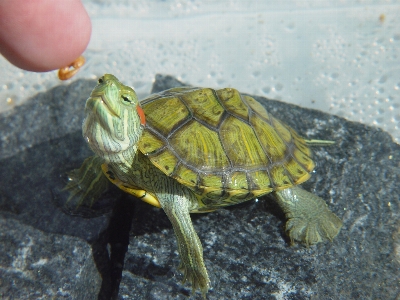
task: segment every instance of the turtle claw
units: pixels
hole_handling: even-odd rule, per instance
[[[295,240],[303,243],[308,246],[312,245],[329,240],[332,241],[334,237],[338,234],[342,226],[342,222],[337,216],[327,209],[316,219],[297,218],[293,218],[288,220],[285,227],[285,230],[290,239],[292,244],[293,244]]]
[[[184,283],[188,280],[191,284],[192,288],[192,293],[193,293],[198,289],[200,290],[204,299],[206,298],[206,295],[210,286],[210,282],[206,268],[201,265],[197,267],[199,268],[187,266],[186,267],[184,263],[180,263],[179,270],[183,273],[184,277],[182,281],[182,283]]]

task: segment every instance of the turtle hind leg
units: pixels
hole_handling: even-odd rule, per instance
[[[306,244],[307,246],[328,240],[332,241],[334,237],[338,234],[342,226],[342,222],[335,214],[331,212],[323,199],[296,186],[284,190],[275,192],[278,204],[283,210],[287,218],[285,230],[291,240],[292,244],[295,240]]]

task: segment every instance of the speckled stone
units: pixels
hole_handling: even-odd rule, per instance
[[[97,271],[90,245],[78,238],[67,235],[59,235],[44,232],[17,220],[13,218],[0,218],[0,299],[95,299],[101,283],[101,279]]]
[[[331,209],[343,220],[344,226],[334,241],[307,248],[301,245],[291,246],[283,231],[284,217],[269,196],[207,214],[192,215],[194,225],[203,244],[205,261],[213,286],[207,295],[208,299],[393,299],[399,296],[400,174],[400,146],[392,142],[392,138],[381,130],[321,112],[255,96],[274,116],[284,121],[308,138],[335,140],[336,146],[314,148],[314,156],[317,166],[312,178],[302,186],[325,199]],[[103,282],[94,286],[85,281],[92,296],[108,300],[118,287],[121,279],[118,299],[202,299],[199,293],[192,295],[189,284],[181,284],[182,275],[177,269],[179,262],[176,243],[171,224],[163,212],[116,190],[108,194],[108,202],[114,197],[117,201],[111,213],[98,215],[83,211],[78,214],[91,218],[68,214],[59,207],[66,200],[62,189],[67,171],[77,167],[90,153],[81,136],[80,128],[83,117],[84,102],[94,85],[94,81],[77,81],[68,86],[61,86],[33,97],[30,101],[12,111],[0,115],[0,128],[2,135],[0,142],[0,222],[12,221],[20,234],[15,240],[24,240],[31,230],[45,233],[37,236],[35,243],[45,244],[46,239],[57,237],[66,250],[76,245],[76,251],[87,255],[86,241],[90,242],[97,269],[86,268],[93,273],[85,275],[92,279],[102,274]],[[76,266],[62,266],[66,271],[57,278],[32,286],[36,297],[44,296],[45,286],[50,289],[61,280],[75,280]],[[171,77],[157,75],[153,92],[183,84]],[[7,239],[0,238],[1,248],[11,261],[26,246],[16,243],[15,249],[7,251]],[[1,279],[0,288],[4,297],[13,297],[10,281]],[[12,272],[13,264],[2,262],[0,272]],[[33,299],[27,291],[21,298]],[[90,299],[81,297],[88,293],[69,299]],[[111,210],[105,207],[97,208],[103,212]],[[48,252],[43,247],[43,257]]]

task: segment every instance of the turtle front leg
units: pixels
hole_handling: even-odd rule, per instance
[[[175,183],[171,182],[180,192],[175,191],[170,193],[156,193],[162,207],[167,215],[172,224],[177,240],[178,248],[181,260],[180,269],[184,274],[183,283],[187,280],[192,284],[192,290],[200,289],[204,298],[208,290],[210,281],[203,259],[203,249],[199,238],[193,226],[189,212],[190,204],[190,192],[186,190],[186,193],[182,192],[182,186],[179,186]]]
[[[68,173],[68,182],[63,190],[67,190],[70,194],[66,204],[70,207],[75,206],[75,209],[82,205],[90,207],[98,200],[102,193],[108,189],[108,179],[103,173],[101,167],[105,160],[97,156],[91,156],[85,160],[79,169],[74,169]]]
[[[338,234],[342,226],[342,222],[335,214],[331,212],[323,199],[296,186],[275,193],[279,205],[283,210],[287,218],[285,229],[292,242],[295,240],[302,242],[307,245],[311,245],[328,240],[332,241],[334,237]]]

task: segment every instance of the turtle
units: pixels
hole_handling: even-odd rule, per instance
[[[340,231],[342,222],[328,207],[323,199],[299,187],[300,184],[308,180],[315,166],[309,145],[315,143],[303,138],[293,129],[273,116],[255,99],[232,88],[215,89],[184,86],[170,89],[149,96],[140,102],[133,88],[123,84],[113,75],[105,74],[98,81],[86,103],[82,134],[95,155],[86,159],[80,168],[69,173],[69,181],[66,188],[70,191],[70,197],[77,197],[79,204],[92,205],[106,188],[108,182],[154,206],[162,208],[171,222],[176,237],[184,280],[190,281],[193,291],[200,289],[204,296],[210,287],[210,282],[203,258],[202,244],[192,224],[190,213],[210,212],[220,208],[257,198],[271,193],[287,218],[285,230],[292,243],[298,241],[308,246],[334,238]]]

